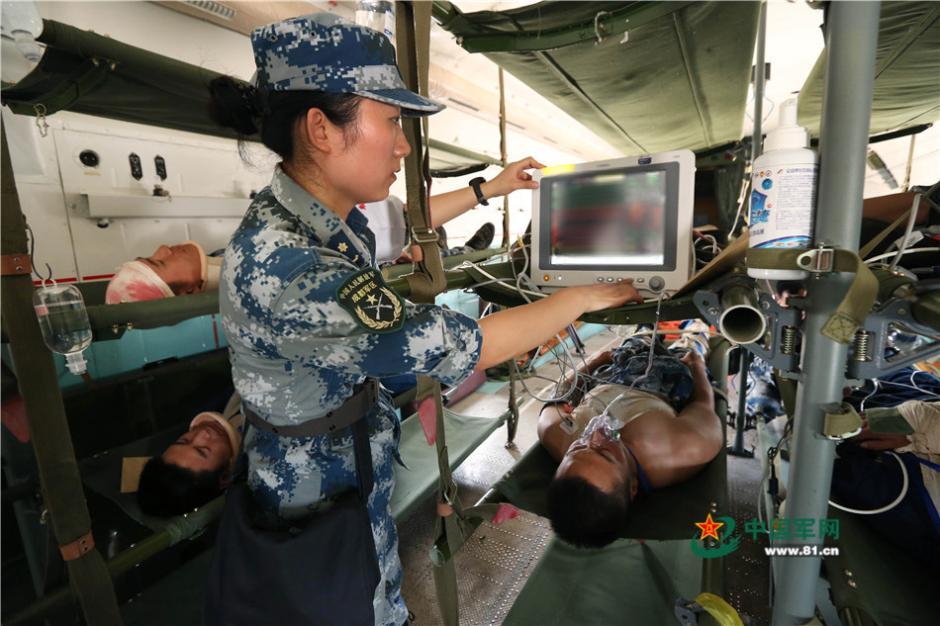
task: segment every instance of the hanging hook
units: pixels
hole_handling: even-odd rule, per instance
[[[32,272],[40,282],[41,286],[45,286],[47,282],[52,282],[54,286],[56,283],[53,278],[53,271],[49,263],[45,263],[48,276],[44,277],[38,272],[34,257],[35,245],[35,236],[29,224],[26,222],[25,227],[29,237],[29,247],[28,254],[30,261]]]
[[[48,133],[49,125],[46,120],[47,108],[42,103],[33,105],[34,112],[36,116],[36,125],[41,135],[44,139]]]
[[[601,16],[610,16],[611,14],[606,11],[599,11],[594,18],[594,32],[596,39],[595,46],[601,43],[603,39],[601,32],[602,27],[599,23]]]

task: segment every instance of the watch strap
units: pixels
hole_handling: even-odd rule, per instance
[[[474,191],[478,204],[488,206],[488,202],[482,191],[481,185],[487,181],[482,177],[477,177],[470,180],[468,184]]]

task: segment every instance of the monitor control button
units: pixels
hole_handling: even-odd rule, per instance
[[[598,283],[603,283],[604,281],[604,277],[597,277],[597,279],[596,279]]]
[[[546,274],[544,275],[543,276],[543,281],[550,281],[551,278],[550,275]]]
[[[616,281],[617,283],[621,283],[625,280],[622,278],[617,278]]]
[[[645,278],[643,277],[638,277],[634,279],[634,281],[635,283],[640,284],[645,283]]]
[[[614,282],[614,277],[607,277],[605,282],[612,283]]]
[[[665,285],[665,280],[658,276],[650,277],[649,284],[650,288],[657,291],[661,290]]]
[[[556,278],[557,281],[561,281],[562,280],[562,276],[561,275],[557,275]]]

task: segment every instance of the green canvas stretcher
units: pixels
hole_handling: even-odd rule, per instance
[[[504,622],[504,626],[567,626],[572,624],[606,626],[613,624],[676,624],[674,608],[677,597],[694,598],[702,589],[702,559],[691,552],[688,540],[639,542],[631,540],[620,540],[602,549],[592,550],[577,549],[556,539],[551,542],[542,558],[530,576]],[[651,574],[650,568],[658,568],[657,574]],[[668,577],[669,583],[661,582]]]
[[[727,480],[726,459],[722,452],[700,473],[688,481],[646,494],[640,494],[634,502],[635,509],[621,533],[622,537],[645,539],[689,539],[695,532],[694,522],[701,522],[712,509],[728,510],[726,484]],[[487,500],[492,501],[507,501],[515,506],[541,516],[547,517],[547,489],[558,465],[539,444],[526,453],[502,479],[497,482]]]
[[[86,486],[117,504],[132,520],[154,531],[162,531],[173,519],[147,516],[140,510],[134,493],[120,493],[120,484],[122,461],[124,457],[152,456],[160,453],[180,434],[180,427],[175,427],[101,453],[80,462],[81,475]],[[435,448],[427,443],[419,420],[414,417],[403,420],[400,447],[400,454],[408,468],[395,465],[395,488],[391,502],[392,514],[397,521],[408,517],[422,501],[433,493],[437,484],[437,462]],[[445,424],[452,468],[456,468],[494,431],[505,422],[508,412],[492,418],[464,416],[445,409]]]
[[[396,521],[404,520],[416,509],[421,502],[435,492],[438,484],[438,465],[436,447],[428,444],[417,416],[402,421],[402,433],[399,451],[402,459],[408,467],[394,466],[396,484],[391,501],[391,510]],[[503,424],[508,416],[508,411],[496,417],[490,418],[461,415],[444,408],[444,421],[451,469],[456,468],[493,432]]]
[[[869,527],[860,516],[842,512],[830,507],[827,517],[838,519],[840,524],[839,539],[826,544],[840,547],[840,555],[824,557],[824,570],[832,591],[832,600],[844,624],[856,626],[889,626],[937,624],[940,620],[940,600],[938,596],[936,569],[930,570],[890,543]]]

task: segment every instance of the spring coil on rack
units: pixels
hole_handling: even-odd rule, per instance
[[[871,344],[873,333],[869,331],[858,330],[855,335],[853,344],[854,350],[854,360],[860,362],[868,362],[872,360],[871,353]]]
[[[795,353],[798,339],[798,331],[796,327],[786,325],[788,326],[783,326],[781,333],[781,346],[780,350],[783,355],[791,355]]]

